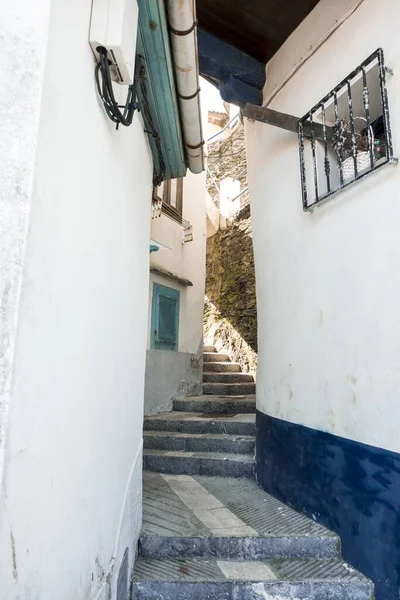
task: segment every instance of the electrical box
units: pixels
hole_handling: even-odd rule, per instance
[[[110,70],[114,81],[123,85],[132,85],[134,77],[136,43],[138,20],[138,7],[137,0],[93,0],[89,38],[89,42],[96,59],[98,60],[97,47],[102,46],[107,49],[111,66]]]

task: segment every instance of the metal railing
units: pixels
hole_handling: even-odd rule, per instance
[[[390,163],[397,162],[393,155],[392,141],[386,81],[387,70],[384,64],[384,57],[382,49],[378,49],[307,113],[299,122],[299,146],[303,209],[307,211],[365,176]]]

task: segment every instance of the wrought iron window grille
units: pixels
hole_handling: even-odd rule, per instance
[[[308,211],[367,175],[376,171],[384,165],[398,162],[393,153],[386,78],[387,73],[393,74],[390,70],[385,68],[383,49],[378,49],[307,113],[298,123],[300,163],[303,209]]]

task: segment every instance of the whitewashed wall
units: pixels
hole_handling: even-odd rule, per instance
[[[394,166],[388,167],[352,187],[310,214],[302,211],[297,136],[263,124],[246,122],[249,178],[256,263],[259,334],[259,361],[257,383],[258,408],[263,412],[282,419],[399,452],[400,440],[398,433],[400,376],[400,240],[398,224],[400,220],[400,169]],[[398,29],[400,6],[398,0],[364,0],[359,7],[303,65],[273,99],[271,108],[301,117],[350,72],[380,46],[384,49],[387,65],[394,69],[394,76],[388,79],[388,90],[391,113],[395,156],[400,152],[400,47]],[[302,46],[304,39],[319,40],[326,31],[318,31],[319,21],[311,15],[274,58],[274,73],[279,73],[279,60],[286,70],[286,57]],[[331,4],[328,0],[323,0],[319,6]]]
[[[0,487],[4,471],[4,455],[7,438],[9,408],[11,397],[11,385],[18,316],[18,307],[23,271],[23,264],[33,187],[33,180],[42,92],[50,6],[50,0],[44,0],[33,7],[29,0],[4,0],[0,12],[0,35],[2,54],[8,59],[0,61],[0,105],[1,109],[0,162],[0,359]]]
[[[35,10],[24,0],[7,1],[0,11],[9,41],[3,63],[12,63],[6,83],[15,94],[11,97],[0,95],[0,129],[6,132],[7,145],[0,144],[1,162],[15,159],[8,172],[1,171],[0,186],[2,209],[15,191],[16,201],[1,220],[1,227],[9,225],[10,240],[17,228],[19,250],[2,245],[1,264],[12,275],[24,273],[13,353],[11,347],[8,374],[12,368],[8,419],[2,419],[7,440],[0,506],[0,600],[86,600],[90,598],[115,598],[115,581],[124,550],[128,545],[132,558],[141,520],[141,439],[148,297],[148,279],[152,164],[140,117],[136,116],[132,127],[117,132],[103,114],[95,93],[93,75],[94,64],[88,41],[91,0],[51,0],[51,13],[48,0],[35,1]],[[15,292],[12,309],[4,314],[4,325],[13,331],[17,302]],[[25,263],[23,259],[23,230],[30,214]],[[40,96],[42,102],[37,136]],[[2,386],[9,375],[2,373]],[[17,108],[27,105],[22,115]],[[44,56],[48,23],[47,52]],[[41,80],[45,61],[44,86]]]
[[[183,181],[183,217],[193,225],[193,241],[182,244],[183,233],[182,226],[164,215],[151,221],[151,238],[170,249],[152,252],[150,261],[152,266],[161,268],[192,282],[193,286],[185,286],[175,281],[155,273],[150,273],[150,287],[148,313],[148,346],[146,370],[145,403],[145,410],[147,414],[171,409],[173,398],[185,395],[201,394],[202,376],[203,316],[205,284],[206,236],[206,176],[204,172],[196,176],[188,171]],[[159,350],[150,350],[151,340],[151,319],[153,286],[154,282],[180,290],[179,343],[178,352]]]
[[[151,317],[152,282],[155,281],[171,287],[175,287],[181,291],[180,304],[180,328],[179,351],[184,352],[196,353],[202,337],[203,325],[202,317],[204,304],[205,274],[206,221],[205,212],[206,188],[205,172],[195,175],[188,171],[183,181],[183,218],[190,222],[193,227],[193,241],[182,244],[183,230],[179,224],[164,215],[151,221],[151,238],[170,248],[152,253],[150,261],[152,266],[158,266],[192,282],[193,287],[186,287],[156,275],[151,274],[150,289],[149,316]],[[150,326],[149,328],[148,347],[150,347]]]

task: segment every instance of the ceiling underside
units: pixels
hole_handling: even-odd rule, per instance
[[[266,64],[284,42],[316,5],[319,0],[196,0],[198,24],[200,28],[241,51]]]

